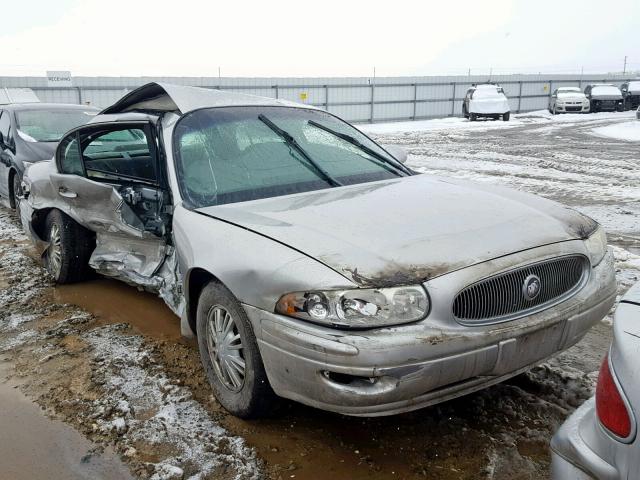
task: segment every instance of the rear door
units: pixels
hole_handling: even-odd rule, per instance
[[[170,230],[170,198],[165,180],[164,167],[160,161],[155,126],[149,122],[137,122],[125,123],[118,122],[84,126],[67,135],[60,143],[56,152],[57,173],[51,175],[50,180],[62,209],[77,221],[96,233],[96,249],[91,258],[91,266],[103,274],[121,278],[126,281],[152,288],[158,280],[154,277],[165,258]]]

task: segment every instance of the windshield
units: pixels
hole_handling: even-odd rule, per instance
[[[177,125],[174,134],[174,154],[183,197],[196,207],[218,205],[387,179],[408,175],[407,170],[376,144],[356,129],[325,112],[307,109],[282,107],[227,107],[197,110],[185,116]]]
[[[97,113],[90,110],[73,109],[65,110],[61,109],[49,110],[44,110],[30,109],[16,112],[17,129],[22,138],[28,141],[37,142],[56,142],[60,140],[64,133],[72,129],[89,121]]]

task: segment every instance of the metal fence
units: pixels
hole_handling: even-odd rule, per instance
[[[461,115],[462,101],[467,90],[472,84],[488,81],[487,76],[444,76],[438,77],[328,78],[252,78],[178,77],[74,77],[72,87],[48,87],[46,77],[0,77],[0,87],[30,87],[43,102],[70,103],[84,103],[105,107],[111,104],[132,89],[151,81],[158,81],[232,91],[283,99],[316,105],[355,123],[402,121]],[[628,76],[607,74],[586,76],[554,75],[504,75],[491,77],[491,81],[499,83],[504,89],[513,112],[526,112],[547,108],[549,97],[555,88],[566,86],[576,86],[581,88],[591,83],[611,83],[618,85],[629,79]]]

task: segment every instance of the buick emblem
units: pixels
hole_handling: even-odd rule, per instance
[[[541,282],[538,276],[532,274],[528,276],[524,281],[522,289],[523,295],[526,300],[531,301],[535,299],[539,294],[541,290]]]

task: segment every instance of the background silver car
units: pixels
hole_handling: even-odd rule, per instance
[[[550,113],[554,114],[563,113],[588,113],[590,110],[590,103],[586,96],[579,87],[560,87],[555,90],[550,97],[548,109]]]
[[[484,388],[517,374],[579,341],[593,324],[605,316],[614,301],[616,289],[612,259],[603,230],[593,220],[551,201],[503,188],[416,174],[355,128],[328,113],[312,107],[270,99],[195,88],[152,83],[135,90],[97,116],[92,123],[69,132],[60,142],[54,161],[34,165],[26,172],[22,222],[39,246],[51,275],[59,282],[81,281],[91,269],[158,293],[181,319],[184,334],[196,333],[204,367],[219,402],[236,415],[247,417],[269,412],[277,395],[325,409],[352,415],[386,415],[415,409]]]
[[[638,379],[640,360],[640,282],[630,289],[617,307],[614,322],[614,336],[612,346],[601,367],[595,397],[585,403],[570,417],[553,438],[551,446],[553,455],[552,470],[554,480],[581,480],[585,479],[628,480],[640,478],[640,443],[637,438],[637,413],[640,408],[640,383]]]

